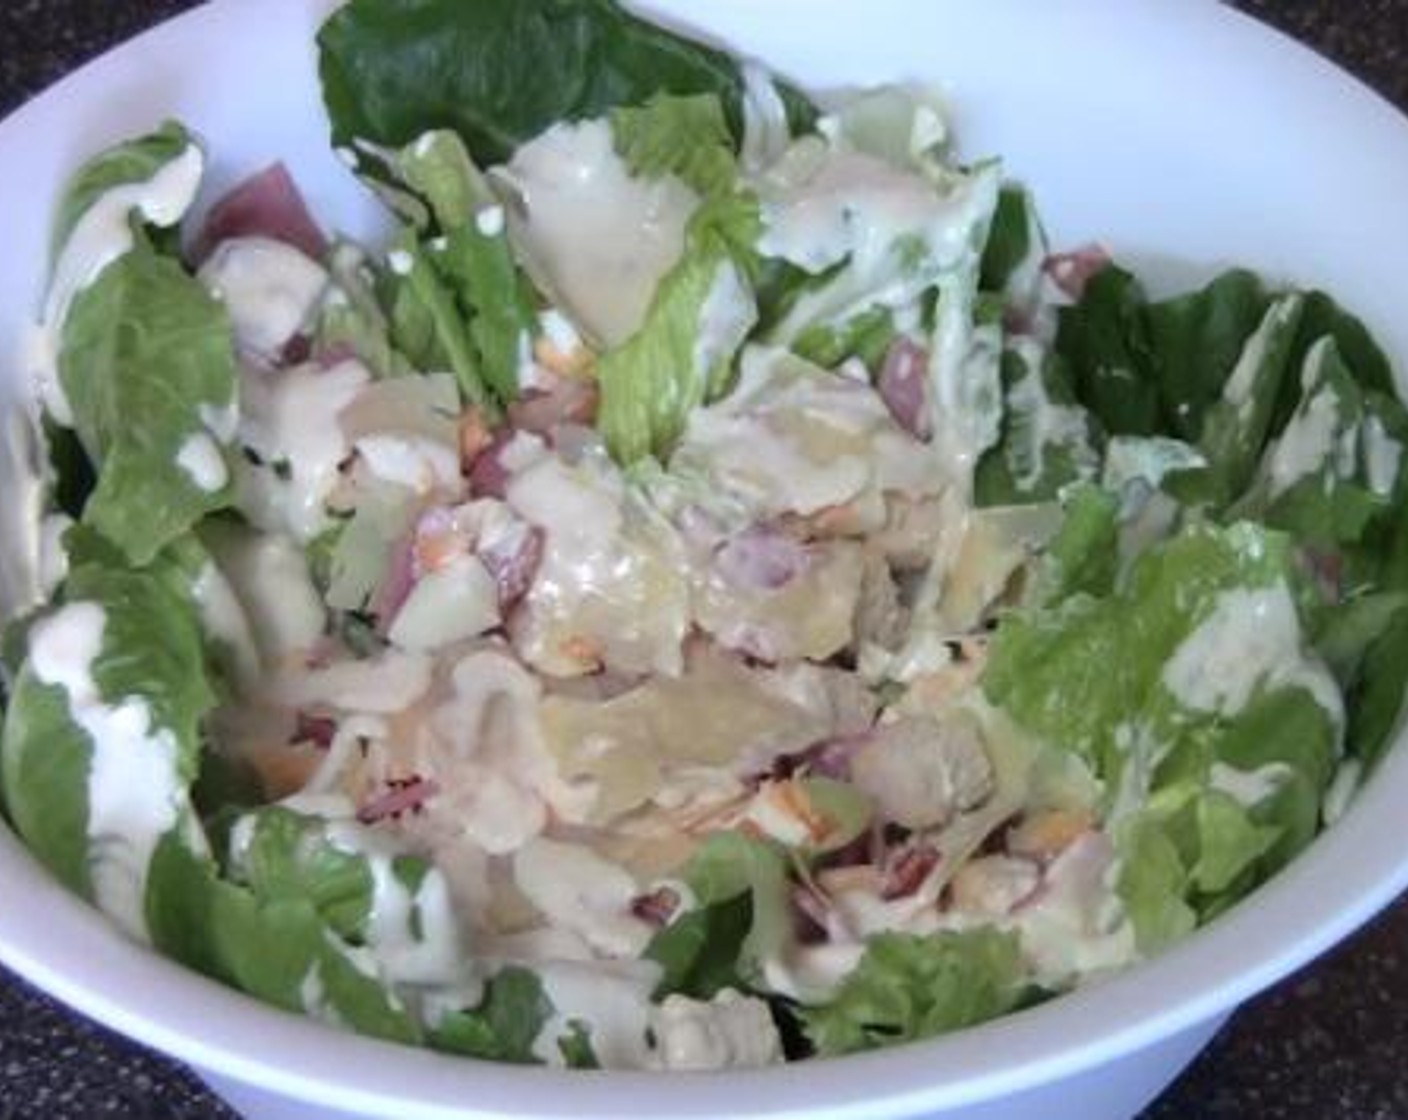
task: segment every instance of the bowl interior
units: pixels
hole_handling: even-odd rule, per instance
[[[1232,261],[1327,289],[1364,317],[1403,368],[1408,357],[1408,317],[1401,315],[1399,275],[1408,247],[1401,206],[1408,193],[1408,121],[1304,49],[1213,3],[1061,3],[870,0],[714,0],[706,6],[663,0],[647,9],[735,46],[816,89],[906,78],[940,83],[950,97],[963,152],[1004,155],[1009,173],[1031,184],[1055,244],[1100,240],[1163,286],[1199,278]],[[1051,1004],[941,1041],[835,1061],[689,1081],[628,1074],[585,1076],[480,1064],[377,1044],[264,1008],[121,940],[103,919],[49,880],[6,831],[0,830],[0,875],[11,903],[0,918],[0,958],[84,1011],[205,1068],[339,1107],[397,1113],[484,1112],[573,1116],[790,1114],[872,1116],[882,1111],[931,1111],[997,1095],[1110,1059],[1214,1016],[1340,938],[1408,884],[1397,813],[1408,792],[1408,754],[1395,753],[1344,820],[1257,896],[1157,961]],[[16,346],[42,286],[49,214],[67,171],[97,147],[177,115],[207,137],[214,157],[210,192],[277,158],[287,161],[325,224],[369,238],[381,227],[379,210],[328,150],[311,42],[331,0],[218,0],[106,56],[0,125],[0,244],[0,392],[18,393]]]

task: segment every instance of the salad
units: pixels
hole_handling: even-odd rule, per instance
[[[1408,677],[1408,419],[1388,361],[1363,325],[1326,295],[1230,270],[1200,289],[1157,301],[1101,247],[1052,251],[1029,192],[996,161],[959,159],[940,98],[914,86],[884,86],[821,105],[765,69],[646,22],[607,0],[350,0],[317,37],[335,151],[395,216],[384,247],[329,236],[280,164],[256,173],[192,221],[209,155],[178,121],[100,153],[76,171],[57,207],[48,282],[24,357],[37,407],[5,428],[11,510],[24,527],[0,565],[6,705],[0,771],[6,816],[40,861],[135,940],[260,999],[364,1034],[482,1058],[583,1068],[709,1070],[836,1055],[956,1030],[1032,1005],[1153,955],[1246,896],[1334,822],[1389,745]]]

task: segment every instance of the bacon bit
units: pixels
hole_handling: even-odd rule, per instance
[[[932,435],[932,427],[928,407],[928,351],[902,335],[894,341],[886,355],[877,379],[877,392],[885,403],[897,424],[918,440],[928,442]]]
[[[477,555],[497,585],[500,610],[503,614],[524,598],[532,586],[542,559],[545,543],[545,533],[539,526],[528,526],[524,532],[481,549]]]
[[[479,457],[493,445],[495,437],[482,412],[477,408],[469,407],[461,414],[458,425],[458,441],[462,473],[469,475]]]
[[[357,819],[361,824],[372,824],[388,818],[399,819],[405,812],[418,813],[423,811],[425,802],[440,791],[438,785],[434,780],[413,776],[408,778],[387,780],[385,791],[365,804],[358,810]]]
[[[880,897],[887,902],[913,895],[940,862],[940,852],[930,844],[912,844],[890,853],[881,869]]]
[[[681,900],[679,893],[671,887],[661,887],[651,892],[637,896],[630,904],[630,912],[636,917],[657,928],[662,928],[668,924],[680,906]]]
[[[1089,281],[1111,263],[1111,257],[1105,248],[1097,244],[1089,244],[1068,252],[1049,255],[1043,263],[1042,270],[1049,276],[1059,289],[1074,300],[1080,300]]]
[[[325,750],[330,747],[337,731],[337,722],[329,717],[311,715],[300,711],[297,715],[294,736],[290,741],[291,745],[308,743]]]
[[[1053,809],[1029,816],[1007,831],[1007,848],[1010,853],[1043,861],[1052,859],[1082,836],[1090,832],[1094,823],[1089,814],[1082,811]]]

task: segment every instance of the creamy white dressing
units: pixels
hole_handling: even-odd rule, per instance
[[[533,1054],[546,1064],[559,1067],[566,1065],[557,1041],[570,1034],[573,1021],[579,1021],[589,1029],[594,1054],[604,1069],[648,1069],[651,1057],[646,1033],[650,1025],[650,995],[660,978],[660,967],[651,961],[581,962],[564,961],[535,964],[535,970],[555,1011],[541,1029],[532,1046]]]
[[[1024,435],[1023,442],[1031,454],[1030,460],[1019,463],[1013,480],[1019,491],[1030,492],[1045,474],[1048,448],[1067,448],[1076,464],[1094,469],[1097,459],[1089,444],[1089,426],[1085,411],[1077,406],[1059,405],[1051,400],[1042,375],[1045,352],[1034,340],[1017,337],[1009,340],[1010,347],[1020,355],[1027,372],[1008,392],[1007,405],[1014,418],[1020,418]]]
[[[1276,762],[1268,763],[1250,771],[1217,761],[1212,764],[1209,776],[1209,788],[1228,795],[1244,807],[1251,808],[1272,796],[1290,779],[1294,777],[1294,772],[1288,764]]]
[[[1075,841],[1057,857],[1044,874],[1044,889],[1031,905],[1022,907],[1001,925],[1016,930],[1035,983],[1057,991],[1093,974],[1120,968],[1138,959],[1133,926],[1124,913],[1114,886],[1117,868],[1113,844],[1105,833],[1091,832]]]
[[[37,572],[40,592],[44,600],[50,599],[69,573],[69,558],[64,543],[64,536],[75,523],[67,513],[57,512],[45,515],[40,523]]]
[[[709,377],[719,365],[732,357],[757,322],[757,308],[751,290],[730,258],[720,264],[712,284],[700,308],[692,358],[696,371],[702,377]]]
[[[398,845],[374,830],[346,820],[328,824],[328,840],[339,849],[365,858],[372,878],[372,895],[365,940],[376,961],[380,974],[393,984],[419,987],[462,986],[473,974],[443,875],[434,867],[427,869],[414,893],[395,872],[394,859],[401,854]]]
[[[259,456],[263,466],[240,462],[238,506],[255,525],[266,532],[288,532],[301,542],[309,541],[327,526],[326,500],[339,480],[339,467],[351,449],[337,418],[371,380],[365,367],[354,359],[325,370],[310,365],[282,371],[244,370],[242,376],[240,442]]]
[[[789,514],[808,514],[865,500],[884,518],[877,501],[885,490],[924,495],[941,486],[933,450],[901,433],[882,398],[867,384],[826,373],[779,348],[750,345],[743,349],[738,385],[727,398],[691,413],[684,437],[670,463],[671,474],[709,480],[703,499],[711,510],[721,502],[743,508],[754,521]]]
[[[367,659],[337,662],[323,667],[287,669],[272,685],[272,695],[289,707],[306,708],[325,705],[345,711],[387,714],[403,711],[425,695],[431,686],[432,664],[425,654],[389,649]]]
[[[633,958],[642,953],[656,930],[631,912],[631,902],[642,892],[631,873],[584,846],[537,837],[518,850],[513,857],[514,882],[552,925],[580,935],[595,952],[610,958]]]
[[[1402,445],[1387,432],[1379,416],[1371,412],[1364,421],[1362,430],[1365,465],[1369,487],[1374,494],[1386,497],[1391,495],[1397,481],[1402,455]]]
[[[734,1068],[756,1068],[781,1062],[783,1058],[781,1040],[766,1002],[725,988],[708,1001],[695,1000],[673,993],[651,1010],[650,1025],[655,1041],[652,1067],[665,1070],[707,1071]]]
[[[266,670],[302,663],[313,646],[322,638],[326,624],[326,611],[311,577],[305,552],[286,536],[257,533],[233,526],[209,529],[205,539],[242,612]],[[222,617],[212,620],[225,629],[230,617],[229,604],[218,604]]]
[[[1288,329],[1299,314],[1304,298],[1298,293],[1291,293],[1276,300],[1271,304],[1259,325],[1245,341],[1237,362],[1223,387],[1222,398],[1237,411],[1239,418],[1245,421],[1255,403],[1255,379],[1265,362],[1269,347]]]
[[[679,673],[689,604],[683,547],[675,530],[628,488],[615,467],[595,444],[574,465],[557,456],[543,456],[510,478],[506,502],[520,518],[546,531],[543,558],[522,608],[512,621],[515,648],[536,669],[557,676],[575,676],[605,667],[625,672]]]
[[[1107,443],[1101,486],[1121,496],[1121,517],[1126,520],[1136,516],[1143,510],[1149,499],[1169,474],[1207,466],[1206,459],[1199,451],[1183,441],[1163,436],[1115,436]]]
[[[385,481],[402,486],[423,497],[438,488],[458,490],[461,480],[459,456],[454,447],[420,436],[385,433],[360,437],[353,446],[370,473]]]
[[[499,237],[504,231],[506,221],[504,207],[497,205],[491,205],[480,210],[475,217],[476,228],[481,235],[487,238]]]
[[[602,119],[556,124],[517,150],[508,166],[493,173],[516,194],[523,207],[509,209],[514,241],[529,268],[565,309],[597,339],[608,346],[620,345],[641,326],[660,280],[676,264],[684,248],[686,224],[699,203],[696,194],[673,175],[650,180],[634,178],[616,152],[610,122]]]
[[[249,353],[271,360],[309,323],[331,281],[326,269],[292,246],[268,237],[232,238],[221,243],[198,273],[198,279],[214,297],[222,301],[228,311],[238,345]]]
[[[183,442],[176,455],[176,464],[198,490],[207,493],[216,493],[224,489],[229,483],[229,471],[222,451],[208,432],[201,431],[192,435]]]
[[[191,587],[203,629],[207,636],[227,651],[233,660],[237,679],[242,690],[252,690],[261,678],[261,657],[248,616],[229,581],[215,563],[207,562]]]
[[[497,585],[484,566],[474,555],[457,556],[443,567],[427,573],[417,583],[397,613],[388,634],[389,641],[404,649],[428,653],[479,635],[497,626],[500,621]]]
[[[1362,762],[1358,759],[1348,758],[1341,761],[1326,792],[1322,806],[1322,821],[1325,827],[1330,827],[1337,823],[1349,809],[1364,780],[1364,770]]]
[[[47,599],[43,557],[44,546],[40,530],[46,499],[48,469],[45,460],[40,432],[28,412],[18,407],[7,407],[0,416],[4,426],[0,433],[0,486],[7,498],[0,506],[0,620],[15,619]]]
[[[1162,670],[1161,680],[1176,701],[1195,710],[1234,716],[1243,711],[1256,691],[1292,687],[1306,690],[1339,728],[1344,720],[1343,701],[1335,681],[1323,664],[1302,648],[1302,635],[1295,605],[1284,582],[1266,588],[1234,589],[1220,593],[1211,612],[1181,643]]]
[[[846,260],[838,276],[816,290],[803,292],[771,336],[774,342],[789,343],[811,323],[838,324],[869,308],[882,307],[904,312],[941,278],[968,291],[963,303],[971,309],[971,290],[977,264],[978,238],[996,204],[1000,176],[995,165],[983,166],[941,194],[924,178],[862,153],[828,151],[817,141],[799,140],[760,186],[765,229],[758,248],[767,255],[781,257],[815,274]],[[971,314],[961,326],[964,337],[971,326]]]
[[[746,175],[757,176],[784,155],[791,138],[785,105],[770,71],[750,60],[741,67],[744,81],[743,99],[744,133],[741,149],[741,167]]]
[[[544,747],[537,715],[541,687],[537,679],[505,652],[486,648],[463,656],[450,675],[455,695],[432,711],[429,721],[436,745],[417,754],[417,771],[438,780],[443,792],[427,807],[429,819],[451,821],[456,831],[472,839],[479,848],[493,855],[515,851],[546,827],[549,807],[558,819],[572,824],[585,820],[595,792],[569,785],[560,778],[555,762]]]
[[[57,364],[62,331],[73,300],[113,262],[134,248],[131,215],[138,214],[146,222],[166,228],[177,224],[193,202],[204,171],[204,154],[192,143],[147,180],[115,186],[96,198],[75,224],[54,265],[40,322],[26,342],[26,356],[39,396],[54,419],[65,427],[73,425],[72,411],[60,382]]]
[[[1341,423],[1338,397],[1328,384],[1324,384],[1297,410],[1268,454],[1267,469],[1270,497],[1274,500],[1303,479],[1320,471],[1335,453]],[[1321,381],[1321,374],[1332,344],[1327,336],[1314,344],[1305,359],[1302,383],[1307,390]]]
[[[148,702],[134,695],[106,703],[94,676],[94,666],[102,651],[107,618],[102,606],[87,602],[69,603],[35,624],[30,634],[29,662],[38,682],[63,689],[72,719],[90,739],[86,825],[92,898],[133,939],[148,940],[144,914],[147,878],[151,857],[160,839],[177,826],[189,806],[178,768],[179,747],[172,730],[155,726]]]

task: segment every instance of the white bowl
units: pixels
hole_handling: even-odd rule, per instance
[[[1401,315],[1401,269],[1408,256],[1408,122],[1366,90],[1305,50],[1213,2],[960,0],[714,0],[706,6],[671,0],[651,8],[703,29],[819,88],[905,77],[941,79],[950,90],[965,151],[1006,155],[1011,172],[1030,181],[1058,244],[1101,238],[1124,259],[1156,264],[1165,278],[1235,261],[1329,289],[1364,318],[1407,369],[1408,317]],[[251,1116],[357,1113],[403,1116],[825,1116],[1098,1117],[1128,1115],[1152,1097],[1187,1062],[1237,1004],[1343,937],[1408,885],[1400,812],[1408,797],[1408,751],[1392,754],[1349,814],[1286,871],[1213,925],[1148,965],[1038,1008],[941,1040],[838,1060],[711,1076],[570,1073],[482,1063],[366,1041],[260,1005],[123,940],[99,915],[53,882],[7,831],[0,830],[0,960],[87,1014],[190,1063]],[[322,219],[363,234],[376,222],[374,207],[327,150],[311,40],[330,0],[223,0],[179,18],[90,65],[0,125],[0,355],[13,355],[21,321],[38,299],[50,209],[66,172],[97,147],[177,114],[207,137],[215,154],[215,188],[277,157],[289,162]]]

